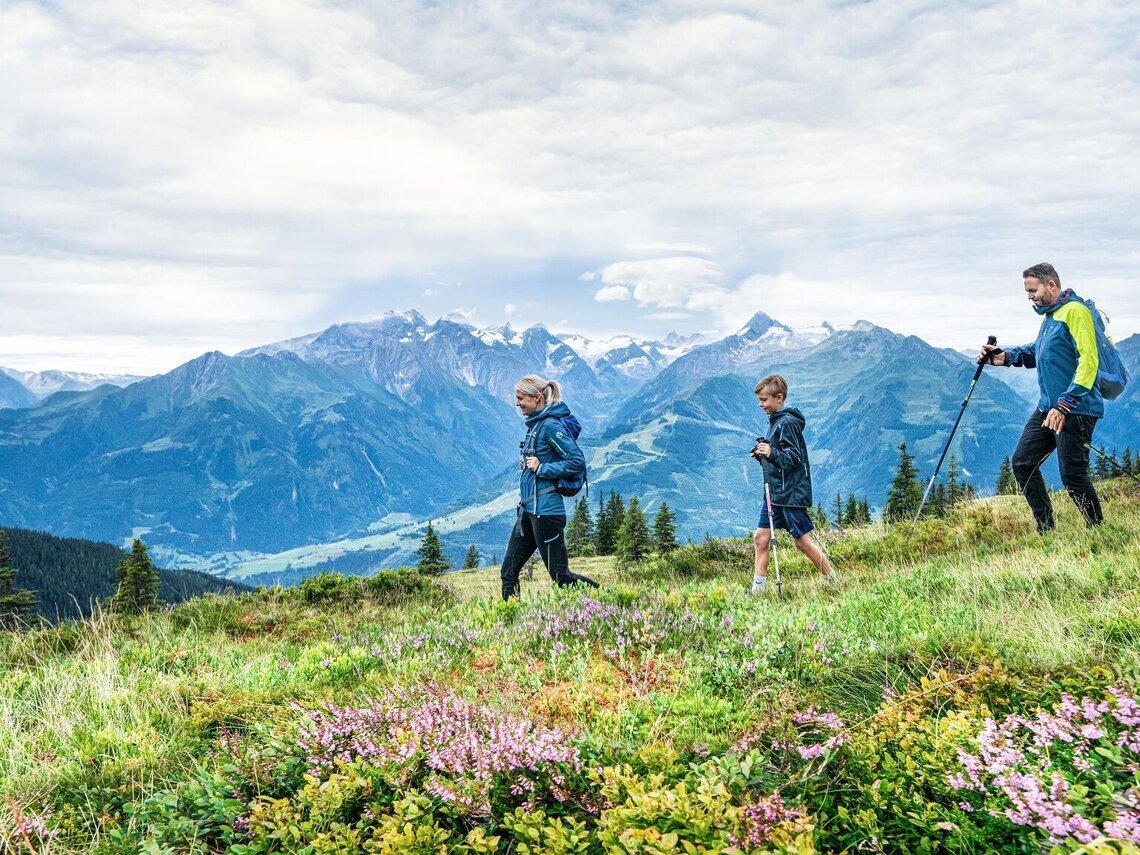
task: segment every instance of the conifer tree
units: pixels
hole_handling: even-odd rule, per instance
[[[962,501],[965,496],[965,486],[960,482],[961,469],[956,455],[950,454],[947,472],[947,482],[946,501],[943,510],[947,510]]]
[[[463,569],[477,569],[479,566],[480,555],[475,544],[471,544],[464,558]]]
[[[654,545],[658,554],[663,555],[673,551],[677,548],[675,519],[675,515],[663,501],[654,519]]]
[[[141,540],[134,539],[131,555],[121,561],[117,571],[118,579],[118,587],[111,601],[111,607],[113,611],[124,614],[138,614],[154,608],[158,603],[159,577],[145,546]]]
[[[0,528],[0,630],[14,630],[27,620],[36,602],[36,594],[32,591],[15,587],[14,582],[17,571],[12,565],[5,531]]]
[[[821,503],[817,503],[814,507],[809,510],[809,515],[815,528],[825,530],[829,527],[829,522],[826,510]]]
[[[1012,469],[1011,458],[1007,455],[1000,465],[995,488],[998,495],[1013,495],[1018,492],[1017,483]]]
[[[945,516],[948,506],[948,500],[946,484],[939,482],[935,488],[928,502],[929,513],[933,516],[937,517],[941,517]]]
[[[426,575],[433,576],[441,575],[452,567],[451,563],[443,553],[441,542],[434,529],[432,521],[429,521],[425,534],[418,551],[419,559],[416,570]]]
[[[1093,478],[1097,480],[1102,480],[1112,476],[1112,471],[1111,466],[1105,457],[1097,455],[1092,468],[1093,472]]]
[[[609,555],[614,554],[616,550],[618,534],[622,525],[625,511],[624,500],[612,489],[606,502],[604,519],[599,521],[597,525],[598,533],[598,555]]]
[[[922,488],[918,480],[918,473],[905,441],[898,446],[900,456],[895,475],[891,483],[884,510],[884,519],[888,522],[895,522],[913,519],[922,501]]]
[[[1134,467],[1133,458],[1130,447],[1126,446],[1121,459],[1121,469],[1124,475],[1129,475],[1135,474]]]
[[[844,526],[854,527],[860,524],[858,502],[854,494],[850,493],[844,508]]]
[[[621,525],[617,533],[616,553],[621,560],[629,562],[636,562],[642,560],[650,551],[652,544],[650,538],[647,522],[637,497],[633,497],[630,501],[628,508],[623,509]]]
[[[593,544],[595,533],[588,502],[584,496],[580,496],[575,504],[573,514],[566,528],[566,542],[569,557],[577,557],[593,554],[595,550]]]
[[[864,525],[869,525],[872,521],[869,505],[869,501],[867,497],[864,497],[859,504],[859,524]]]
[[[605,546],[604,539],[607,533],[611,531],[609,520],[606,512],[604,495],[598,495],[598,506],[597,513],[594,523],[594,547],[596,555],[606,555],[611,553],[606,552],[604,548]]]
[[[833,518],[838,529],[842,529],[845,525],[844,510],[844,505],[841,492],[837,492],[834,500],[834,504],[832,510]]]

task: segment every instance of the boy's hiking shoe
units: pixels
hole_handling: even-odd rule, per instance
[[[750,594],[757,595],[764,591],[766,583],[766,577],[753,577]]]
[[[823,575],[823,585],[828,588],[834,588],[838,586],[838,575],[834,570],[830,573]]]

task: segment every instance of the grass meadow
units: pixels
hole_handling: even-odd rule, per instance
[[[823,539],[841,580],[828,588],[786,539],[779,546],[784,593],[750,597],[751,541],[709,541],[625,567],[603,557],[573,560],[573,569],[603,583],[599,591],[553,589],[541,564],[517,601],[501,603],[497,567],[454,573],[436,581],[405,570],[355,578],[324,573],[295,588],[199,599],[137,618],[100,614],[86,621],[0,637],[0,852],[295,853],[1140,852],[1140,497],[1131,481],[1103,483],[1107,523],[1085,530],[1067,497],[1057,496],[1058,530],[1040,538],[1018,496],[980,500],[940,520],[827,533]]]

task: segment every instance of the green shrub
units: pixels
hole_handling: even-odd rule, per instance
[[[435,578],[424,575],[413,568],[402,567],[392,570],[380,571],[364,580],[364,588],[372,598],[381,605],[392,606],[416,603],[439,605],[449,604],[455,600],[455,594]]]
[[[323,572],[302,580],[299,588],[301,599],[306,604],[334,603],[345,604],[358,601],[362,597],[363,587],[359,577],[347,577],[341,574],[332,572]]]
[[[242,621],[250,609],[253,598],[212,594],[208,594],[185,601],[175,606],[170,613],[171,626],[178,630],[194,629],[199,632],[221,631],[232,637],[239,637],[248,632],[248,624]]]

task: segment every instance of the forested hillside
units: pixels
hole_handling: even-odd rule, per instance
[[[80,539],[56,537],[46,533],[14,528],[5,529],[10,550],[12,566],[19,571],[14,582],[18,587],[34,590],[38,596],[36,612],[51,621],[90,615],[93,604],[113,595],[116,587],[116,569],[127,553],[111,544]],[[200,572],[160,570],[159,598],[163,601],[177,603],[202,594],[219,592],[228,586],[244,590],[248,588]]]

